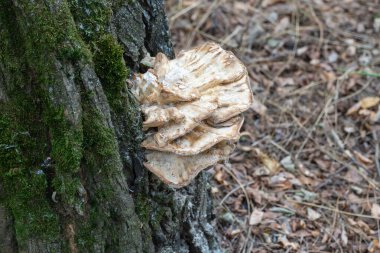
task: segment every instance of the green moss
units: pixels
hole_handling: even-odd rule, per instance
[[[150,201],[150,199],[146,197],[146,195],[142,193],[138,193],[136,197],[135,198],[135,209],[137,214],[142,222],[148,222],[149,220],[150,214],[152,211],[152,207]]]
[[[101,169],[106,168],[106,172],[112,172],[116,168],[121,165],[118,152],[118,147],[114,131],[106,125],[102,116],[98,110],[91,105],[90,101],[92,94],[87,93],[82,96],[83,114],[84,144],[83,148],[86,153],[85,157],[90,169],[92,169],[95,174]]]
[[[126,84],[126,80],[129,74],[129,72],[126,67],[123,58],[123,50],[122,48],[113,37],[112,35],[108,34],[104,35],[97,41],[96,46],[94,57],[95,70],[102,83],[104,89],[106,93],[107,98],[110,103],[112,108],[119,111],[122,106],[123,93],[122,93],[125,88]]]
[[[157,206],[152,214],[150,218],[150,223],[152,228],[156,230],[160,227],[160,224],[163,219],[165,216],[165,208],[161,207],[160,207],[156,204]]]
[[[4,70],[10,75],[7,90],[10,99],[7,106],[0,104],[0,179],[4,187],[5,197],[4,202],[10,209],[14,217],[17,240],[18,239],[19,247],[25,246],[26,239],[33,238],[39,238],[52,242],[57,240],[59,230],[58,217],[49,205],[46,194],[47,180],[46,175],[42,172],[40,164],[46,156],[47,145],[45,132],[47,128],[39,121],[40,115],[40,102],[38,98],[38,89],[32,89],[27,93],[28,81],[23,74],[27,72],[27,64],[24,55],[26,48],[24,43],[21,39],[21,29],[13,20],[16,15],[10,1],[1,1],[0,9],[5,10],[0,12],[0,36],[2,40],[2,47],[0,47],[0,60],[4,65]]]
[[[89,53],[76,32],[74,23],[70,18],[68,6],[63,3],[54,13],[45,5],[24,2],[23,8],[30,11],[34,15],[28,17],[28,26],[33,26],[24,31],[28,39],[25,41],[27,61],[30,67],[36,74],[36,80],[34,80],[38,91],[38,97],[41,101],[43,124],[49,128],[49,132],[51,151],[50,155],[54,163],[55,177],[52,182],[55,190],[59,195],[63,201],[73,207],[78,206],[81,202],[77,195],[78,190],[81,186],[78,177],[82,152],[81,148],[82,142],[82,130],[80,124],[74,125],[68,121],[64,114],[64,110],[63,105],[57,105],[51,101],[48,90],[56,85],[60,85],[58,77],[56,75],[55,58],[52,54],[58,47],[58,58],[67,57],[65,60],[70,60],[87,59]]]
[[[136,2],[136,0],[113,0],[112,3],[112,8],[115,12],[115,10],[119,10],[123,5],[128,5],[135,4]]]
[[[73,16],[76,22],[78,30],[79,30],[84,40],[88,43],[95,41],[100,36],[104,34],[107,25],[108,25],[112,12],[110,5],[110,1],[98,0],[69,0],[69,5]]]
[[[114,37],[109,34],[104,34],[96,43],[94,58],[95,70],[100,79],[109,103],[113,113],[113,119],[116,125],[122,126],[124,127],[119,127],[124,130],[119,137],[122,138],[122,142],[131,144],[129,146],[130,151],[136,153],[143,138],[141,130],[142,126],[141,116],[139,110],[137,109],[138,105],[131,94],[129,92],[126,85],[126,80],[130,74],[129,70],[126,66],[123,57],[123,50]]]
[[[58,194],[62,201],[74,207],[80,203],[77,192],[80,185],[78,174],[82,155],[82,132],[81,125],[73,125],[65,118],[63,106],[56,105],[51,101],[48,90],[60,82],[56,75],[55,59],[68,60],[88,60],[89,52],[76,34],[74,23],[70,18],[68,6],[63,2],[59,8],[54,10],[50,9],[48,0],[45,4],[25,1],[19,3],[24,12],[20,12],[10,1],[6,0],[0,3],[0,9],[8,11],[0,12],[0,33],[3,45],[0,49],[0,56],[9,80],[6,87],[9,98],[8,104],[9,114],[4,106],[0,107],[2,111],[2,134],[0,141],[2,148],[0,152],[1,167],[0,176],[4,183],[6,196],[4,201],[10,208],[15,218],[17,239],[21,245],[26,238],[40,238],[52,242],[56,241],[60,229],[58,218],[46,193],[50,180],[44,172],[41,164],[48,156],[52,158],[55,177],[51,185]],[[53,53],[58,49],[58,54]]]
[[[77,198],[78,194],[78,190],[81,186],[79,178],[80,165],[82,157],[82,149],[83,135],[81,125],[74,127],[65,118],[63,109],[55,108],[53,107],[48,109],[45,118],[46,124],[50,126],[49,133],[51,137],[51,151],[50,155],[54,162],[54,167],[56,171],[56,175],[53,180],[52,184],[55,190],[61,197],[63,201],[73,207],[80,205],[80,200]]]
[[[91,189],[91,193],[98,202],[91,202],[91,209],[86,223],[79,224],[77,239],[78,246],[84,250],[91,248],[97,239],[98,229],[106,229],[103,227],[98,227],[104,220],[108,220],[111,214],[101,209],[101,202],[113,202],[114,190],[112,187],[113,183],[114,173],[120,173],[121,163],[118,151],[118,146],[114,131],[108,127],[99,111],[93,107],[90,101],[93,94],[87,93],[82,95],[84,140],[83,150],[84,156],[83,165],[90,175],[95,175],[100,181],[95,188]],[[110,231],[114,228],[108,228]]]
[[[52,210],[49,204],[46,200],[46,189],[47,185],[46,176],[42,173],[38,171],[32,171],[28,168],[14,168],[3,175],[4,185],[8,189],[13,189],[12,196],[7,204],[11,208],[15,221],[15,227],[18,241],[22,243],[29,239],[38,237],[44,240],[53,241],[58,240],[59,230],[58,217]]]
[[[125,82],[129,75],[129,71],[125,66],[122,49],[111,35],[107,35],[106,29],[111,13],[108,1],[94,0],[89,1],[79,0],[62,1],[59,7],[52,0],[42,1],[21,1],[15,8],[11,0],[0,1],[0,12],[0,36],[2,40],[0,48],[0,62],[5,63],[5,71],[9,79],[6,87],[9,98],[7,108],[0,104],[0,183],[4,184],[5,196],[4,201],[13,213],[16,224],[16,234],[18,242],[22,245],[27,238],[41,238],[50,242],[56,242],[61,231],[56,208],[47,192],[54,191],[58,194],[59,205],[84,208],[82,200],[78,195],[78,190],[82,187],[79,174],[82,166],[94,175],[99,175],[104,181],[93,193],[94,199],[107,201],[114,196],[111,179],[122,166],[118,152],[119,148],[114,131],[108,127],[102,116],[89,101],[91,94],[87,94],[82,97],[83,114],[81,122],[74,124],[66,119],[64,105],[53,100],[49,91],[57,85],[61,85],[55,64],[56,60],[74,65],[91,64],[93,53],[96,70],[111,106],[114,123],[126,127],[119,142],[132,144],[127,148],[133,150],[137,149],[142,139],[141,130],[141,118],[134,100],[126,89]],[[97,239],[93,232],[96,223],[109,219],[106,212],[98,209],[99,203],[90,203],[91,207],[88,222],[80,223],[76,238],[81,248],[90,247]],[[47,157],[52,157],[53,176],[46,173],[41,165]],[[146,208],[141,217],[147,221],[149,213],[148,206],[144,202],[140,208]]]
[[[114,37],[109,33],[108,28],[113,8],[115,10],[124,4],[131,4],[135,1],[127,0],[108,1],[102,0],[68,0],[70,9],[75,21],[77,28],[83,39],[89,46],[94,56],[94,62],[96,74],[100,79],[112,111],[113,120],[117,126],[128,126],[121,134],[122,142],[132,144],[128,147],[132,152],[137,149],[143,138],[141,131],[141,116],[137,109],[138,105],[133,99],[126,86],[126,80],[130,74],[130,70],[127,68],[123,58],[123,50]]]
[[[46,177],[41,167],[35,164],[34,160],[42,155],[32,158],[26,154],[25,150],[39,147],[35,145],[35,140],[28,129],[24,129],[12,119],[4,106],[0,106],[2,113],[0,117],[0,180],[3,184],[6,196],[5,202],[12,212],[15,222],[15,230],[20,246],[24,245],[27,239],[38,237],[45,240],[52,241],[56,241],[58,237],[59,228],[57,216],[51,208],[47,200],[46,195],[47,182]]]

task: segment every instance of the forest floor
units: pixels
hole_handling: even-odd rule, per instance
[[[167,11],[174,45],[177,52],[211,40],[222,44],[224,48],[233,51],[247,66],[255,99],[251,109],[245,113],[245,123],[239,143],[229,162],[219,165],[209,171],[212,175],[212,191],[215,201],[216,223],[225,252],[380,252],[380,166],[379,162],[380,118],[380,0],[257,0],[167,0]]]

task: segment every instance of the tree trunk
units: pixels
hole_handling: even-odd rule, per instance
[[[152,55],[163,51],[169,58],[173,56],[162,0],[54,0],[0,0],[0,252],[92,252],[219,252],[219,247],[212,227],[209,222],[212,218],[212,208],[206,174],[202,174],[188,187],[178,190],[173,190],[162,183],[142,166],[143,154],[139,147],[143,134],[141,128],[142,119],[136,102],[128,90],[126,81],[133,72],[143,71],[138,63],[148,52]]]

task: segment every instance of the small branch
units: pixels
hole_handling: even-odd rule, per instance
[[[376,129],[374,129],[373,128],[372,133],[375,143],[375,153],[374,158],[375,162],[378,175],[380,178],[380,169],[379,152],[380,154],[379,149],[379,141],[376,131]]]

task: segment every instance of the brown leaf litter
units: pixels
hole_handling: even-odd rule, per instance
[[[211,170],[217,225],[223,248],[229,252],[380,252],[379,238],[380,234],[380,180],[379,144],[380,128],[380,38],[379,27],[380,1],[350,0],[335,1],[319,0],[304,1],[254,0],[229,1],[225,0],[167,0],[167,11],[174,45],[177,51],[200,45],[210,40],[221,44],[224,49],[232,51],[246,65],[253,92],[257,100],[245,114],[245,121],[239,142],[228,163],[216,166]]]

